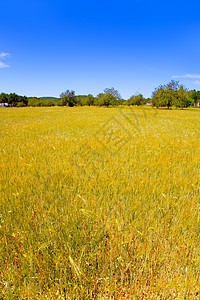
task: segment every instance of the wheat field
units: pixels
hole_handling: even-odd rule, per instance
[[[78,107],[71,108],[63,107],[33,108],[0,108],[1,133],[0,139],[0,299],[173,299],[200,299],[200,116],[200,109],[174,110],[161,110],[145,107],[120,107],[116,108]]]

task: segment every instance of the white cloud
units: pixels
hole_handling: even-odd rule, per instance
[[[197,81],[192,82],[193,84],[200,85],[200,80],[195,80]]]
[[[173,78],[187,78],[200,79],[200,74],[187,74],[185,75],[175,75],[171,77]]]
[[[3,58],[10,55],[9,53],[3,52],[1,54],[0,52],[0,57]]]
[[[0,54],[0,58],[3,59],[11,55],[7,52],[1,52]],[[4,62],[0,61],[0,68],[7,68],[10,66],[4,63]]]
[[[10,66],[0,61],[0,68],[6,68]]]

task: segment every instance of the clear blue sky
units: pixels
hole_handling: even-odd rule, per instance
[[[151,96],[152,91],[160,84],[166,83],[173,79],[179,80],[186,88],[200,90],[200,1],[189,1],[123,0],[80,1],[56,0],[2,0],[0,4],[1,13],[0,20],[0,92],[15,92],[21,95],[34,96],[59,96],[61,92],[71,88],[78,94],[86,94],[91,93],[95,96],[107,87],[115,87],[125,99],[140,91],[145,97]]]

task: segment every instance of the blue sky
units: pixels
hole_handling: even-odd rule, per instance
[[[149,97],[154,89],[161,84],[167,83],[172,79],[178,80],[187,88],[200,90],[200,19],[199,15],[200,7],[200,1],[179,1],[174,0],[162,1],[150,0],[99,1],[35,0],[17,0],[2,0],[0,4],[1,13],[0,20],[0,92],[15,92],[20,95],[35,96],[58,96],[67,89],[75,90],[76,94],[86,94],[91,93],[95,96],[107,87],[115,87],[125,99],[138,92],[142,93],[145,97]]]

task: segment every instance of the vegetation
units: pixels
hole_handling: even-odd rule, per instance
[[[98,100],[98,105],[100,106],[104,106],[109,107],[110,105],[113,106],[118,105],[118,102],[121,98],[121,96],[118,91],[113,88],[106,88],[104,91],[104,93],[101,93],[97,96]]]
[[[172,81],[165,85],[161,85],[157,88],[155,90],[152,95],[152,105],[157,107],[167,107],[168,109],[172,106],[183,108],[185,107],[194,106],[194,105],[200,98],[199,92],[193,91],[189,91],[186,89],[176,81],[172,80]]]
[[[200,291],[200,251],[199,236],[200,220],[199,157],[200,145],[199,110],[194,108],[185,110],[158,110],[154,108],[130,107],[125,106],[120,108],[85,107],[13,108],[2,109],[0,116],[1,127],[0,140],[0,195],[0,299],[7,299],[173,299],[199,299]]]
[[[67,90],[67,91],[63,93],[60,95],[61,99],[58,104],[60,106],[67,106],[71,107],[75,106],[77,102],[76,99],[75,95],[75,91],[72,90],[72,91]]]
[[[183,85],[179,85],[179,82],[173,80],[165,85],[161,85],[157,88],[156,88],[152,94],[152,98],[145,99],[142,94],[133,95],[127,100],[122,99],[122,98],[118,91],[113,88],[106,88],[103,93],[98,94],[96,98],[92,94],[84,95],[80,95],[76,96],[73,90],[68,90],[60,94],[60,98],[48,97],[41,97],[43,98],[20,96],[13,93],[9,94],[1,93],[0,96],[0,103],[7,103],[13,106],[30,106],[34,107],[47,106],[67,106],[71,107],[78,106],[101,106],[110,107],[122,105],[140,106],[142,105],[151,104],[157,108],[162,107],[167,107],[168,109],[173,106],[177,108],[182,108],[191,107],[197,104],[200,100],[200,91],[192,90],[188,90],[183,87]]]
[[[137,94],[139,95],[131,96],[130,99],[128,99],[126,104],[129,105],[136,105],[138,106],[143,105],[147,103],[147,101],[143,96],[142,94]]]
[[[94,95],[88,94],[87,96],[83,95],[77,96],[77,104],[81,106],[89,106],[96,105],[95,101],[95,97],[92,96]]]
[[[57,103],[57,99],[53,98],[41,98],[33,97],[29,97],[28,100],[28,106],[34,107],[49,106],[55,106]]]
[[[15,106],[20,106],[18,107],[27,106],[28,104],[28,98],[25,96],[20,96],[14,93],[10,93],[9,95],[4,93],[1,93],[0,96],[0,103],[6,103],[11,104]]]

